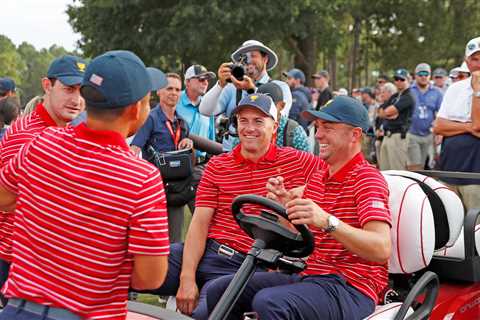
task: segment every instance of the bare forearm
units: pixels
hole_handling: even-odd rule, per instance
[[[480,131],[480,97],[472,97],[472,107],[471,111],[472,123],[472,129],[476,131]]]
[[[14,211],[16,203],[16,194],[15,194],[0,186],[0,210],[7,212],[11,212]]]
[[[198,219],[198,215],[194,215],[187,234],[184,246],[182,265],[182,269],[180,277],[180,280],[188,279],[191,280],[195,280],[195,276],[198,265],[205,251],[206,244],[208,232],[208,224],[199,223],[194,220]]]
[[[452,136],[467,133],[471,133],[472,129],[472,123],[468,122],[467,123],[448,120],[443,118],[436,118],[434,125],[433,130],[435,134],[445,136]]]
[[[331,234],[337,241],[341,242],[346,249],[355,254],[368,261],[383,263],[387,262],[390,256],[391,249],[391,245],[388,225],[384,223],[383,232],[374,231],[356,228],[344,223],[342,221],[335,231]],[[377,224],[382,222],[376,222]]]

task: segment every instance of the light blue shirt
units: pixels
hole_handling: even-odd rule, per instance
[[[198,106],[199,105],[195,106],[188,97],[185,90],[183,90],[180,97],[178,104],[177,102],[176,110],[177,114],[184,119],[188,126],[190,133],[191,133],[210,140],[215,141],[215,121],[214,116],[208,116],[202,115],[199,111]],[[197,157],[201,157],[206,155],[206,152],[202,152],[197,150],[196,153]]]

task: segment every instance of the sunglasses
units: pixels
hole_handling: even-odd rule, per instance
[[[204,77],[198,77],[196,78],[199,82],[203,82],[208,81],[208,78]]]
[[[419,71],[416,75],[420,77],[427,77],[431,74],[430,73],[425,71],[421,71],[420,73]]]
[[[387,82],[384,80],[379,80],[378,79],[377,84],[384,84]]]
[[[396,77],[394,77],[394,81],[399,81],[403,82],[406,80],[404,78]]]
[[[463,80],[469,77],[468,76],[467,74],[459,73],[456,78],[456,79],[461,80]]]

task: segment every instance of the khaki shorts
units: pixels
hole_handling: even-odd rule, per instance
[[[419,165],[424,166],[428,155],[430,151],[433,146],[433,135],[431,134],[424,136],[419,136],[408,132],[406,137],[407,143],[407,165]]]

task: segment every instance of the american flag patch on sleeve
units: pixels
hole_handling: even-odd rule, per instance
[[[385,204],[381,201],[372,201],[371,207],[372,206],[373,208],[384,209],[385,209]]]

